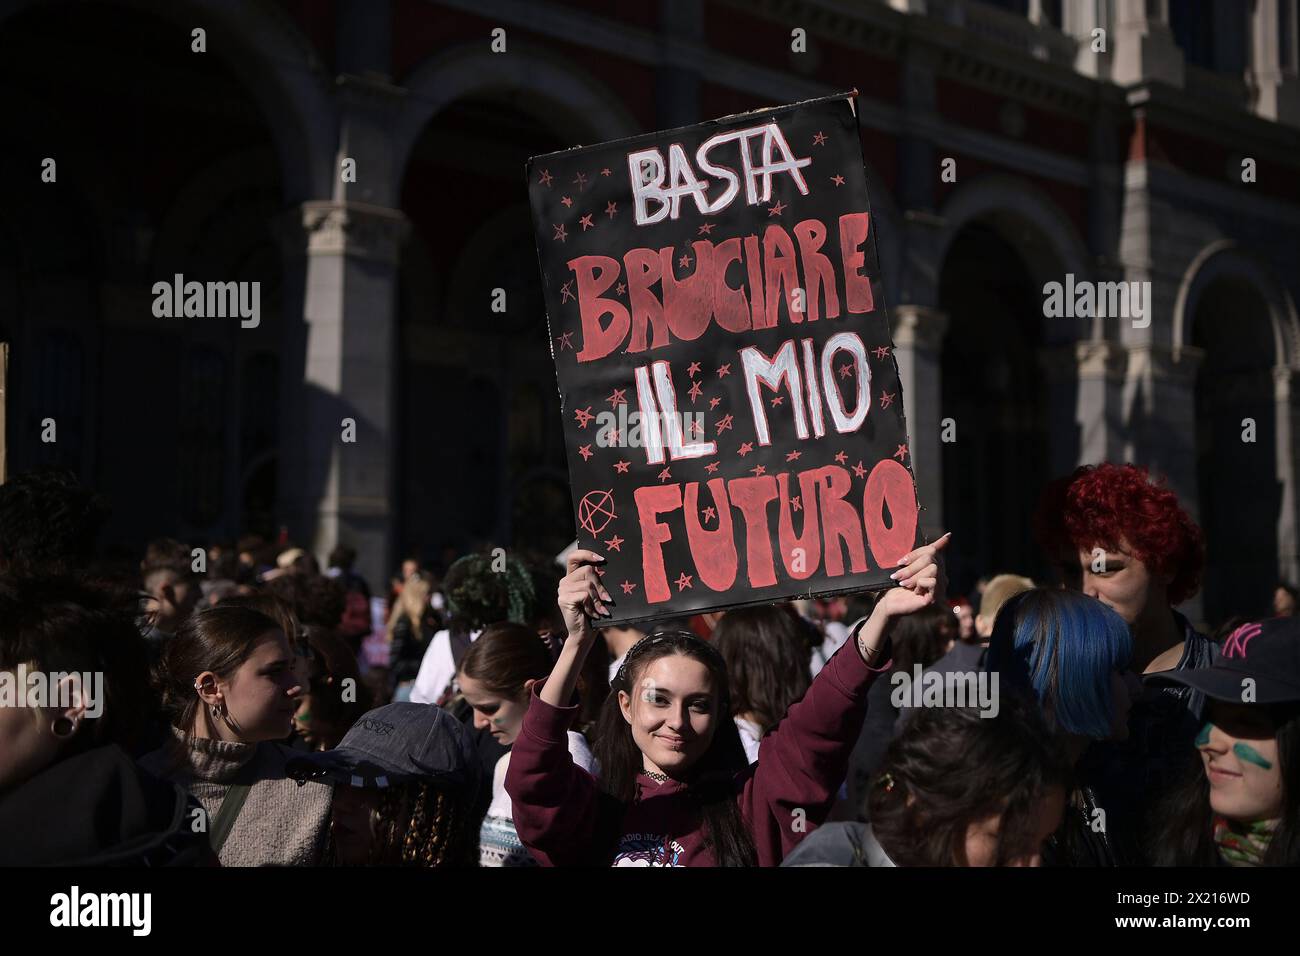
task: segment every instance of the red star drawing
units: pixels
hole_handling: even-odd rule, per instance
[[[900,444],[893,456],[901,462],[909,453],[908,448],[906,444]]]
[[[625,461],[618,461],[614,466],[617,473],[623,474],[627,473],[631,462]]]
[[[717,425],[718,431],[717,433],[720,434],[724,431],[729,429],[732,427],[733,417],[730,413],[718,421]]]
[[[784,397],[780,395],[775,395],[771,400],[771,407],[776,407],[782,405],[784,400]]]
[[[584,173],[579,172],[573,182],[574,184],[579,185],[580,191],[584,190],[587,183],[587,179]]]
[[[742,457],[746,456],[748,453],[752,452],[753,448],[752,443],[744,441],[738,450],[738,454]]]
[[[586,214],[580,218],[580,225],[582,225],[584,233],[589,228],[594,228],[594,224],[592,220],[592,214]]]
[[[574,333],[571,331],[564,333],[556,339],[560,351],[563,351],[566,347],[572,350],[573,347],[571,339]]]
[[[788,453],[785,459],[786,462],[796,461],[801,457],[802,453],[801,451],[795,450]]]
[[[561,198],[561,203],[567,207],[565,208],[571,208],[573,201],[571,197],[565,196]]]
[[[881,407],[886,408],[890,407],[895,397],[895,393],[882,393],[881,398]]]
[[[609,442],[612,445],[617,445],[620,433],[618,429],[610,429]]]
[[[701,512],[704,521],[712,520],[716,519],[716,510],[712,505],[702,510]]]
[[[852,469],[855,475],[859,478],[865,477],[867,471],[860,460]]]
[[[570,299],[576,299],[576,297],[572,291],[571,287],[573,283],[573,279],[563,284],[561,289],[562,295],[562,303],[567,301]]]
[[[826,135],[822,131],[818,131],[814,136],[813,145],[824,145],[827,139]]]
[[[625,580],[621,585],[624,594],[630,594],[637,586],[635,583]]]
[[[890,347],[881,346],[873,350],[873,352],[878,359],[883,359],[889,355],[890,351]]]
[[[692,362],[688,367],[687,371],[689,376],[693,378],[693,377],[700,372],[701,367],[699,362]]]
[[[612,175],[612,170],[607,167],[600,170],[600,175],[607,177]]]
[[[702,420],[698,419],[692,421],[689,430],[689,435],[691,438],[704,435],[705,427]]]
[[[720,378],[730,374],[730,362],[719,367],[717,371],[718,377]]]
[[[626,287],[625,283],[620,282],[616,287],[616,294],[621,295],[625,293]]]
[[[715,396],[709,400],[710,410],[716,409],[717,405],[720,404],[721,399]]]
[[[551,185],[553,178],[548,170],[542,170],[539,179],[539,183],[548,187]]]
[[[693,403],[698,399],[702,391],[701,387],[699,382],[694,382],[688,393]]]
[[[837,463],[843,465],[847,463],[847,456],[842,450],[834,456]]]
[[[605,542],[607,548],[614,551],[621,551],[621,545],[625,539],[620,538],[617,534]]]
[[[693,575],[688,575],[682,572],[676,582],[680,593],[684,589],[693,587],[692,582]]]
[[[589,460],[594,454],[591,450],[591,444],[579,446],[579,453],[585,461]]]
[[[845,178],[841,175],[836,175],[831,177],[832,180],[837,187],[845,184]]]
[[[626,389],[619,389],[615,388],[606,400],[610,405],[612,409],[618,405],[627,403],[626,396]]]
[[[563,242],[567,240],[567,234],[564,224],[554,225],[554,230],[553,241],[556,240]]]
[[[667,467],[661,471],[658,476],[661,481],[665,481],[671,477],[670,468]]]
[[[844,365],[839,368],[840,377],[843,379],[849,377],[852,373],[853,367],[848,365]]]
[[[769,214],[769,218],[776,216],[780,217],[785,207],[778,198],[778,201],[772,206],[768,207]]]
[[[716,472],[719,466],[719,462],[711,462],[705,466],[706,473],[712,474]]]
[[[617,203],[610,200],[607,204],[605,212],[608,217],[612,219],[617,211]]]
[[[678,261],[679,268],[688,268],[692,261],[690,257],[686,255],[682,255]]]
[[[704,223],[699,228],[698,235],[709,235],[715,227],[716,223]]]
[[[802,511],[801,496],[794,496],[791,501],[792,510],[797,511]]]
[[[756,477],[764,475],[766,470],[764,465],[760,465],[750,470]]]
[[[590,422],[595,417],[591,413],[591,405],[584,409],[575,409],[575,419],[578,423],[580,428],[586,428]]]

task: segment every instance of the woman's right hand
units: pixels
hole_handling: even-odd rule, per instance
[[[599,581],[595,565],[606,560],[595,552],[578,549],[571,553],[568,559],[568,572],[557,587],[557,601],[570,637],[582,635],[589,627],[588,620],[597,616],[611,616],[604,603],[612,600]]]

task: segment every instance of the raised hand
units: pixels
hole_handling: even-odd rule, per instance
[[[588,626],[588,619],[611,614],[604,603],[613,600],[601,584],[594,565],[605,560],[602,556],[594,552],[580,549],[571,553],[568,559],[568,572],[560,582],[557,591],[557,601],[570,636],[576,636],[584,633]]]
[[[915,549],[901,559],[900,568],[890,576],[901,586],[883,592],[877,603],[883,614],[891,617],[912,613],[932,604],[945,593],[947,583],[941,553],[950,542],[952,532],[948,532],[934,542]]]

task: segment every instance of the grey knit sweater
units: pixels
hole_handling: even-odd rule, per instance
[[[249,744],[208,739],[191,739],[187,746],[183,732],[173,729],[173,747],[164,747],[142,758],[140,764],[153,774],[173,780],[195,795],[209,816],[209,829],[216,817],[235,775],[248,763],[253,785],[219,856],[222,866],[309,866],[318,865],[325,842],[333,788],[316,782],[300,785],[285,774],[285,764],[294,751],[277,743]]]

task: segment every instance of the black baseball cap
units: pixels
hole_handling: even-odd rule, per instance
[[[1283,617],[1242,625],[1224,641],[1217,661],[1211,667],[1160,672],[1146,676],[1149,681],[1166,681],[1185,685],[1204,692],[1209,698],[1234,703],[1242,703],[1247,679],[1253,680],[1253,698],[1249,702],[1263,705],[1300,703],[1300,617]]]
[[[290,759],[286,768],[289,775],[301,783],[312,780],[357,787],[381,788],[414,780],[426,781],[445,787],[475,789],[480,783],[481,767],[467,727],[437,705],[399,702],[373,709],[361,717],[333,750],[297,756]]]

